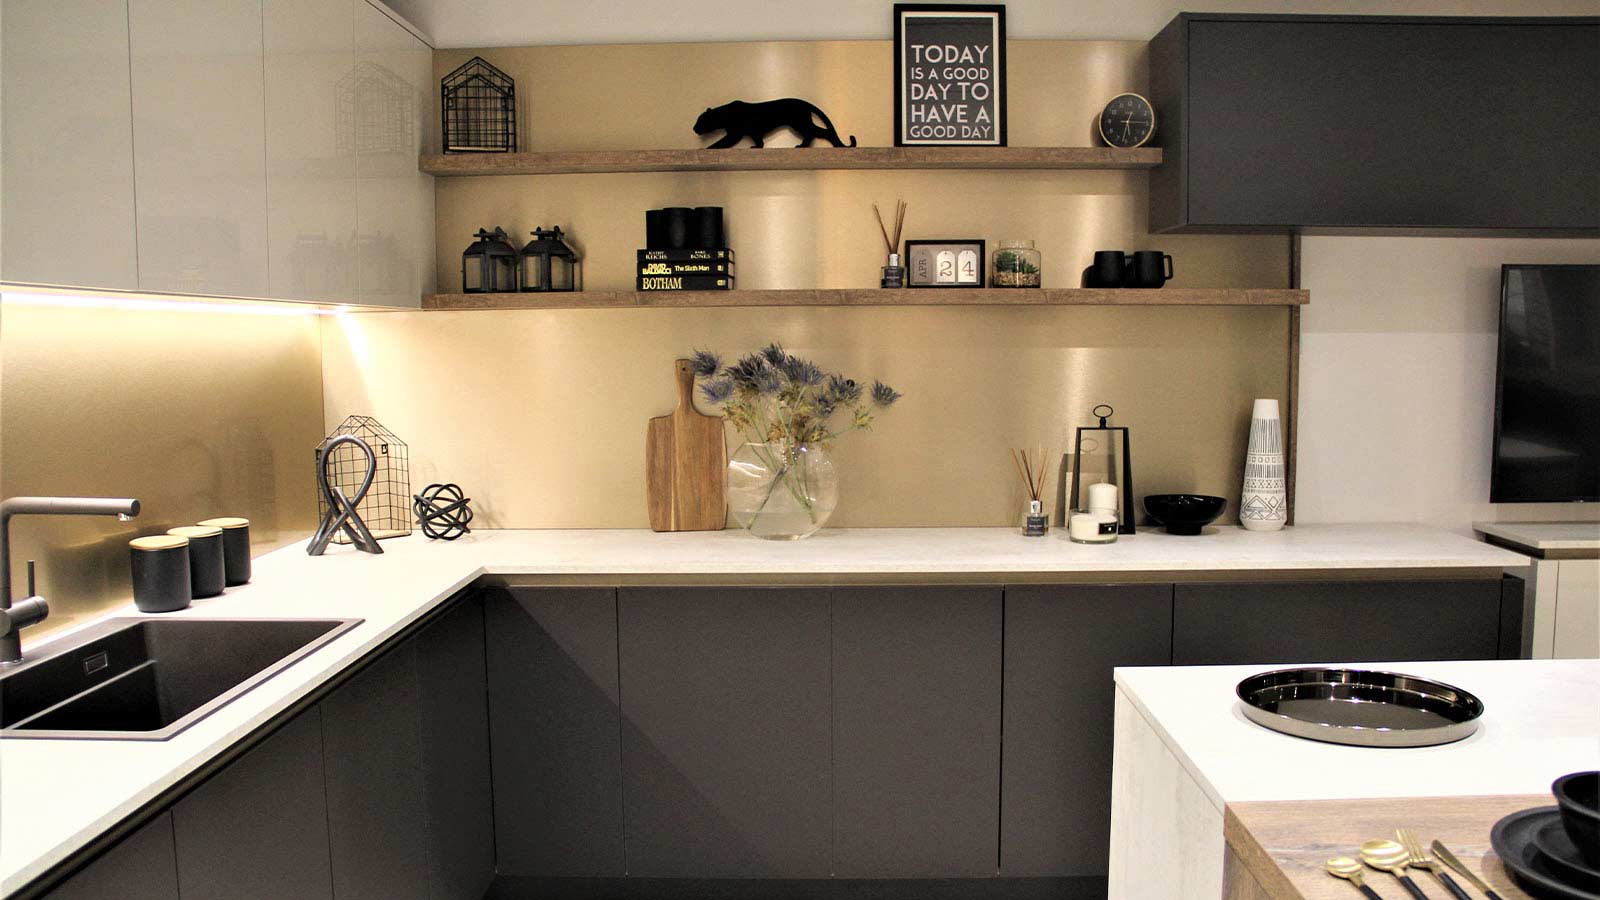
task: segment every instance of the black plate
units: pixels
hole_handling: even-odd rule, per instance
[[[1390,747],[1428,746],[1458,741],[1474,733],[1485,707],[1473,694],[1441,682],[1396,673],[1355,669],[1304,668],[1269,671],[1243,679],[1235,689],[1246,718],[1273,730],[1314,740],[1359,746]]]
[[[1506,867],[1536,896],[1562,900],[1600,900],[1600,895],[1572,885],[1533,844],[1534,835],[1548,822],[1560,823],[1558,807],[1552,806],[1519,811],[1497,821],[1491,832],[1491,845]]]
[[[1555,871],[1569,883],[1590,891],[1600,891],[1600,872],[1589,866],[1579,853],[1577,848],[1559,817],[1539,827],[1534,831],[1531,839],[1534,846]]]

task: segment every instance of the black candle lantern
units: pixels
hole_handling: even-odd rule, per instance
[[[571,291],[578,290],[578,257],[563,241],[561,229],[557,226],[548,231],[536,228],[532,233],[535,237],[522,250],[520,256],[520,292]]]
[[[462,269],[463,293],[475,293],[514,292],[517,288],[517,251],[508,241],[508,235],[498,225],[493,232],[480,228],[476,233],[477,240],[463,252]]]
[[[1095,406],[1092,413],[1099,421],[1098,427],[1077,427],[1074,445],[1074,467],[1071,480],[1069,509],[1084,508],[1080,503],[1080,478],[1092,485],[1095,479],[1120,487],[1119,534],[1130,535],[1135,533],[1135,513],[1128,428],[1109,426],[1109,418],[1115,411],[1109,404]],[[1086,432],[1090,435],[1087,450],[1085,438]]]

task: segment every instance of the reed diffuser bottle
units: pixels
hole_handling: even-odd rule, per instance
[[[897,202],[893,234],[891,235],[876,204],[872,206],[886,246],[887,256],[887,265],[882,268],[880,288],[904,288],[906,281],[906,269],[902,266],[898,250],[902,233],[907,204],[902,200]]]
[[[1028,500],[1027,513],[1024,520],[1024,536],[1041,537],[1047,534],[1049,526],[1048,516],[1044,511],[1042,500],[1047,478],[1044,450],[1038,447],[1030,456],[1029,450],[1012,450],[1013,460],[1023,481]]]

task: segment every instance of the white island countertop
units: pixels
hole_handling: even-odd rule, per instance
[[[156,797],[483,575],[546,578],[721,580],[776,578],[847,580],[850,576],[979,578],[996,581],[1136,573],[1189,575],[1291,572],[1361,576],[1401,569],[1461,576],[1528,564],[1527,557],[1437,529],[1407,525],[1306,525],[1274,533],[1250,533],[1236,527],[1215,528],[1198,537],[1176,537],[1150,529],[1106,547],[1071,544],[1056,529],[1040,540],[1003,528],[837,529],[800,542],[768,542],[735,531],[667,534],[638,530],[477,531],[454,543],[430,542],[418,536],[384,541],[385,554],[371,557],[340,545],[313,560],[296,544],[256,559],[252,583],[168,616],[363,618],[359,625],[167,741],[0,739],[0,893],[11,894]],[[48,644],[23,632],[24,650],[44,650]],[[136,615],[131,606],[113,614]]]
[[[1422,797],[1545,793],[1560,774],[1600,767],[1600,659],[1362,663],[1353,667],[1399,672],[1441,681],[1477,695],[1486,706],[1477,732],[1462,741],[1431,747],[1392,749],[1356,747],[1313,741],[1274,732],[1243,718],[1234,691],[1238,682],[1257,673],[1286,666],[1141,667],[1115,670],[1119,693],[1133,704],[1217,807],[1234,802],[1389,797]]]

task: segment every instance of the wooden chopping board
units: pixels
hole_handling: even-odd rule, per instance
[[[678,404],[672,413],[652,418],[648,423],[646,439],[646,479],[647,501],[651,529],[657,532],[719,530],[725,528],[726,516],[725,480],[728,462],[722,417],[702,415],[693,406],[694,373],[690,359],[679,359],[675,363]]]

